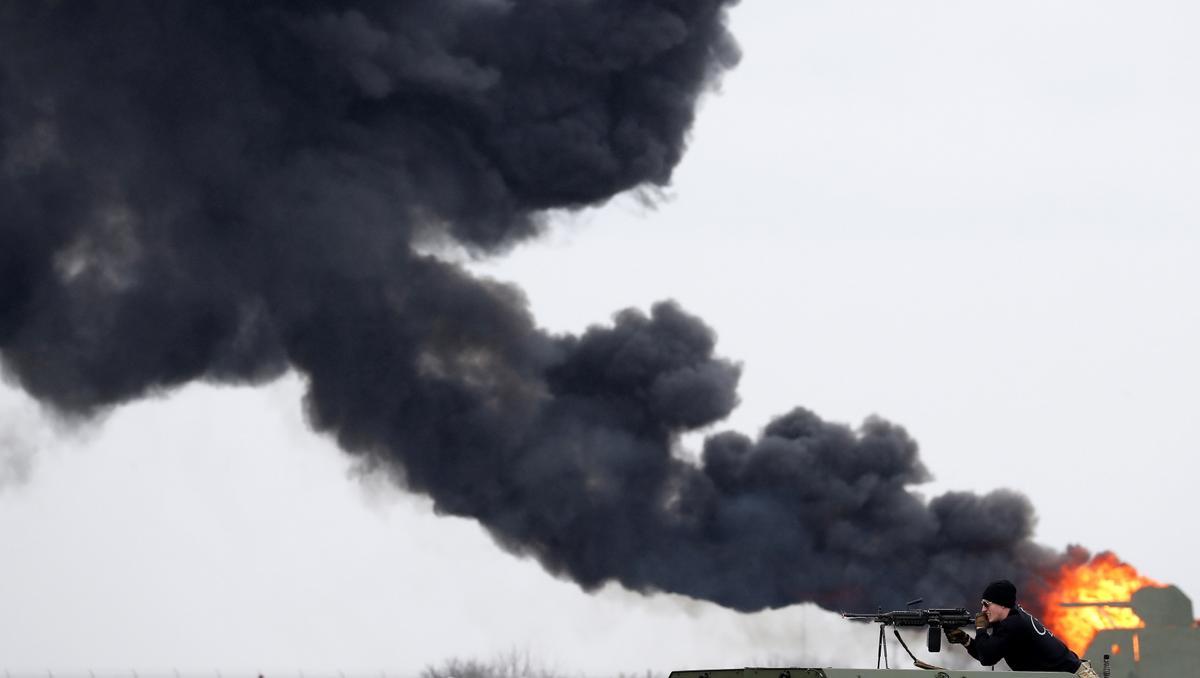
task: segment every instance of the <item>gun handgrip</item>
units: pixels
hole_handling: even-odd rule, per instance
[[[936,625],[932,625],[928,627],[927,646],[928,652],[939,652],[941,645],[941,627]]]

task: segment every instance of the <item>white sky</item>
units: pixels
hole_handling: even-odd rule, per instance
[[[1200,322],[1200,235],[1200,169],[1199,6],[1185,2],[893,2],[748,0],[731,15],[746,57],[706,103],[675,184],[655,210],[630,198],[566,219],[549,237],[475,269],[524,287],[538,321],[553,331],[578,331],[622,308],[674,297],[718,330],[720,353],[743,362],[742,405],[726,425],[754,433],[773,415],[802,404],[829,419],[857,423],[872,412],[906,425],[938,480],[921,491],[1018,489],[1039,508],[1039,542],[1113,550],[1145,572],[1200,599],[1199,545],[1186,523],[1196,507]],[[347,458],[303,427],[298,377],[256,390],[197,386],[125,408],[87,428],[54,432],[33,404],[12,389],[0,391],[0,670],[267,671],[279,676],[340,670],[401,675],[450,657],[483,657],[515,647],[556,668],[593,674],[793,660],[871,662],[875,630],[845,629],[836,617],[806,606],[749,617],[668,596],[645,598],[614,589],[588,595],[495,548],[474,523],[431,516],[426,501],[355,476]]]

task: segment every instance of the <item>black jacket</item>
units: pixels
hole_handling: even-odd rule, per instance
[[[986,666],[995,664],[1003,658],[1013,671],[1075,672],[1081,664],[1080,659],[1048,630],[1041,622],[1019,607],[1013,609],[1007,618],[991,626],[989,635],[987,630],[980,630],[966,648],[968,653]]]

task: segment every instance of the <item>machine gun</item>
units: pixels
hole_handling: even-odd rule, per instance
[[[933,608],[929,609],[911,609],[887,612],[863,613],[841,612],[843,618],[855,621],[874,622],[880,624],[879,647],[877,655],[877,669],[879,662],[880,654],[886,664],[885,626],[894,626],[894,633],[906,651],[918,666],[925,663],[913,656],[896,629],[900,627],[928,627],[927,648],[929,652],[939,652],[941,647],[941,637],[944,629],[956,628],[974,625],[975,616],[964,608]],[[909,602],[909,606],[919,604],[922,598]]]

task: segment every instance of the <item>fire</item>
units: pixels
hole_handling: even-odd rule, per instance
[[[1162,586],[1158,582],[1141,575],[1134,567],[1122,561],[1109,551],[1095,555],[1090,561],[1062,566],[1056,584],[1041,598],[1045,624],[1070,648],[1081,655],[1099,630],[1117,628],[1137,628],[1143,625],[1132,609],[1119,607],[1060,607],[1062,602],[1128,602],[1134,592],[1146,586]]]

